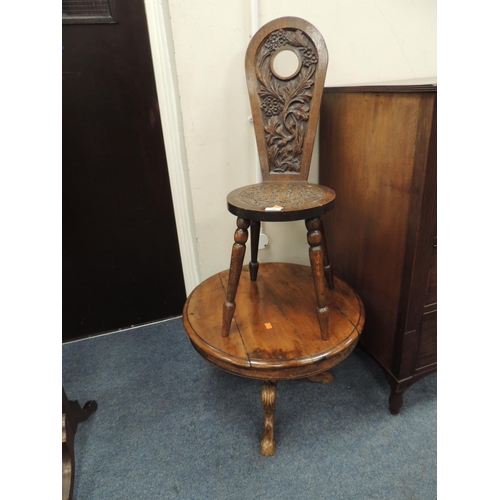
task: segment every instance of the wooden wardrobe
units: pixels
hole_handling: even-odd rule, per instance
[[[437,257],[436,184],[436,112],[437,88],[433,85],[419,86],[386,86],[327,88],[324,93],[320,121],[320,183],[333,189],[337,195],[335,208],[324,219],[329,251],[334,273],[353,287],[362,298],[366,311],[366,321],[360,344],[385,370],[391,389],[389,404],[391,413],[399,413],[403,402],[403,393],[412,383],[437,370]]]

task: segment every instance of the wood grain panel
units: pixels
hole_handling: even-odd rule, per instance
[[[401,284],[414,163],[415,146],[418,130],[420,96],[403,93],[396,101],[391,93],[371,94],[325,93],[321,117],[321,136],[325,138],[320,144],[320,163],[330,167],[320,169],[320,182],[337,191],[336,208],[324,217],[334,272],[361,293],[367,312],[366,330],[382,329],[395,333]],[[392,356],[393,338],[380,345],[378,340],[367,338],[370,348],[388,364]]]

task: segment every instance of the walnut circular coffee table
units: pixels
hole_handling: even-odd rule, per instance
[[[228,278],[228,269],[209,278],[194,289],[187,299],[183,313],[183,323],[192,344],[203,357],[215,366],[233,374],[245,377],[264,380],[262,399],[264,411],[264,434],[261,444],[261,452],[265,455],[273,455],[275,447],[274,436],[274,422],[277,381],[304,378],[325,383],[333,381],[333,376],[327,371],[343,360],[352,352],[358,341],[363,328],[365,315],[363,304],[354,290],[341,280],[334,276],[334,288],[325,290],[329,312],[329,339],[323,341],[316,314],[317,304],[311,268],[306,266],[282,263],[261,263],[257,281],[251,281],[248,266],[243,267],[236,299],[236,311],[227,337],[221,336],[222,310]]]

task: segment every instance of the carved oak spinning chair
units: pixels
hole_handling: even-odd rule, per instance
[[[325,283],[323,275],[329,288],[333,290],[334,282],[328,255],[321,216],[334,207],[335,193],[329,187],[307,183],[328,61],[327,49],[323,38],[317,29],[307,21],[292,17],[285,17],[266,24],[253,36],[246,53],[245,68],[263,182],[234,190],[227,197],[228,210],[237,217],[237,228],[234,238],[225,303],[223,307],[222,336],[228,336],[236,306],[235,299],[241,274],[249,226],[251,233],[251,260],[249,264],[251,281],[257,280],[259,264],[257,260],[261,220],[267,222],[304,220],[307,228],[307,240],[310,247],[309,254],[317,301],[317,315],[322,338],[328,340],[329,311],[325,298]]]

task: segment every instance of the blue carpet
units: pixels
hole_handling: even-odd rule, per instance
[[[278,382],[276,417],[276,453],[272,458],[260,455],[263,414],[260,400],[262,383],[228,374],[210,365],[195,351],[183,329],[181,318],[63,345],[63,384],[69,399],[78,400],[82,406],[90,398],[98,401],[98,411],[79,425],[75,440],[76,468],[74,500],[183,499],[267,499],[345,499],[424,500],[437,498],[436,458],[437,382],[435,374],[425,378],[406,391],[402,413],[393,417],[388,410],[389,387],[381,370],[367,354],[358,350],[332,370],[337,380],[331,385],[314,384],[306,380]]]

